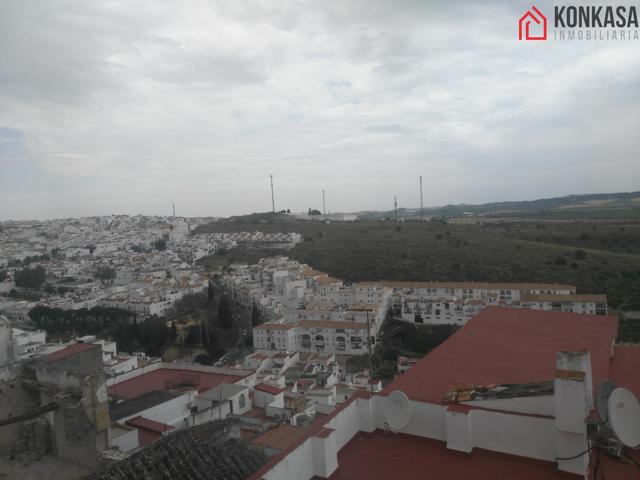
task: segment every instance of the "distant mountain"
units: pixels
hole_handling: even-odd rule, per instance
[[[587,217],[604,218],[640,218],[640,191],[632,192],[594,194],[574,195],[527,201],[518,201],[496,202],[477,205],[461,204],[424,208],[424,216],[435,217],[450,217],[473,216],[496,217],[534,217],[538,216],[556,218],[583,218]],[[387,217],[392,218],[396,212],[391,211],[374,211],[356,212],[359,219],[379,219]],[[400,208],[397,215],[402,218],[416,217],[420,215],[420,208]]]

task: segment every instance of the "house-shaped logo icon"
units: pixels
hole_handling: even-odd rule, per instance
[[[518,20],[518,36],[519,40],[547,40],[547,19],[545,15],[543,15],[541,11],[534,6],[533,6]],[[533,34],[530,29],[532,22],[537,25],[541,25],[541,33]],[[534,28],[534,30],[540,31],[540,28]]]

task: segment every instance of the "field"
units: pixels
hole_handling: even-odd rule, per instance
[[[408,221],[396,223],[388,221],[338,222],[326,223],[302,220],[279,214],[264,214],[223,220],[200,227],[196,232],[225,232],[255,230],[266,232],[297,231],[304,236],[305,241],[286,253],[272,250],[271,254],[284,254],[348,281],[378,280],[532,282],[567,283],[577,285],[579,293],[605,293],[611,307],[632,310],[640,309],[640,222],[632,220],[562,221],[529,220],[457,224],[438,221]],[[227,252],[227,258],[216,257],[203,261],[227,264],[233,261],[254,261],[262,252],[250,251]]]

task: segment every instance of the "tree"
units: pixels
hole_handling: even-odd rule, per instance
[[[314,209],[309,208],[308,213],[308,215],[319,215],[323,214],[319,211],[320,210]]]
[[[195,362],[201,365],[207,365],[205,366],[211,365],[211,361],[212,361],[209,355],[203,353],[196,356],[194,359]]]
[[[15,282],[16,286],[29,289],[38,290],[45,281],[46,273],[45,269],[41,266],[38,266],[34,268],[25,268],[15,273]]]
[[[226,330],[230,329],[232,325],[233,321],[230,303],[226,294],[224,294],[221,299],[218,309],[218,319],[220,327]]]
[[[261,323],[260,318],[260,313],[256,303],[254,301],[252,308],[252,326],[256,326],[260,324]]]
[[[1,272],[0,270],[0,283],[8,278],[8,275],[6,271],[2,270]]]
[[[171,329],[170,338],[173,343],[177,337],[177,328],[174,321],[172,321],[171,324]]]
[[[154,248],[159,251],[163,251],[167,249],[166,248],[167,241],[165,238],[161,238],[154,242]]]
[[[108,285],[112,284],[116,276],[116,270],[106,265],[101,265],[97,267],[94,273],[94,278],[101,281],[104,285]]]
[[[574,258],[578,260],[582,260],[586,258],[586,253],[584,250],[580,249],[579,249],[574,252]]]
[[[95,245],[91,244],[90,244],[85,247],[85,248],[89,250],[91,255],[92,255],[96,248]]]

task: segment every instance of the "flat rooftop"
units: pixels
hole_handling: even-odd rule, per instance
[[[116,421],[135,414],[171,400],[184,394],[180,392],[161,390],[157,391],[153,390],[134,398],[128,399],[110,406],[109,411],[111,420]]]
[[[442,479],[453,480],[467,480],[471,478],[478,480],[513,479],[524,480],[553,480],[564,479],[579,480],[581,476],[559,471],[554,463],[488,451],[476,448],[469,454],[449,450],[444,442],[405,434],[389,433],[377,430],[372,433],[358,432],[338,453],[338,468],[328,479],[333,480],[351,480],[356,479],[379,480],[387,480],[391,478],[406,480]]]
[[[387,394],[395,390],[402,390],[410,399],[429,403],[442,404],[444,396],[454,383],[469,383],[473,385],[541,382],[553,379],[556,371],[555,359],[557,351],[586,349],[590,351],[594,386],[609,376],[611,343],[617,336],[617,318],[613,316],[602,316],[489,306],[449,338],[386,387],[382,394]],[[616,362],[620,371],[625,370],[624,362]],[[633,352],[623,351],[621,355],[633,356]]]
[[[242,376],[238,376],[184,369],[177,369],[162,368],[140,375],[113,385],[108,388],[109,394],[120,398],[128,399],[137,397],[151,391],[158,390],[168,390],[183,391],[196,390],[200,392],[210,389],[224,383],[234,383],[242,379]]]
[[[70,346],[56,351],[56,352],[50,354],[45,357],[47,363],[51,363],[73,355],[99,347],[100,346],[96,344],[91,344],[77,343]]]

